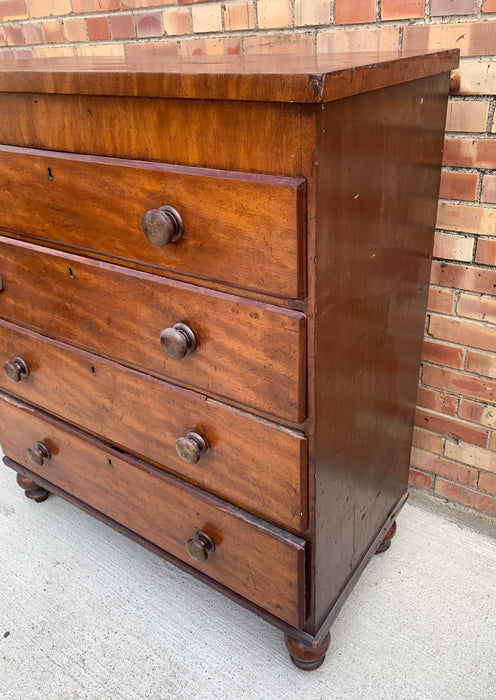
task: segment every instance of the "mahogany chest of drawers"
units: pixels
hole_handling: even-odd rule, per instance
[[[125,62],[104,59],[52,60],[0,64],[0,347],[3,369],[0,385],[0,437],[7,465],[14,468],[28,497],[41,502],[52,491],[84,508],[269,619],[283,630],[292,659],[300,668],[313,669],[322,663],[329,641],[329,626],[370,557],[390,543],[397,513],[405,498],[440,170],[449,72],[457,63],[456,51],[423,55],[232,58],[225,60]]]

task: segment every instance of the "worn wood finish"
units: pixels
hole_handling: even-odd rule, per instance
[[[22,356],[29,368],[29,376],[14,384],[0,371],[0,390],[10,393],[147,460],[184,477],[210,491],[273,522],[296,531],[305,531],[307,520],[307,493],[306,439],[304,435],[214,401],[202,394],[185,390],[106,360],[4,322],[0,322],[0,365],[15,356]],[[196,465],[189,465],[180,459],[175,449],[176,441],[194,429],[206,439],[208,448]]]
[[[1,227],[46,240],[51,245],[69,245],[95,257],[115,258],[130,266],[137,261],[154,267],[158,273],[165,274],[169,270],[290,298],[302,297],[305,290],[304,234],[305,188],[301,179],[187,168],[167,164],[57,153],[4,146],[0,146],[0,205]],[[179,211],[185,230],[180,240],[158,247],[151,244],[144,235],[141,221],[148,210],[157,209],[165,204]],[[17,185],[19,177],[24,187]]]
[[[50,463],[39,468],[40,473],[68,493],[75,494],[91,506],[195,567],[201,566],[207,575],[271,612],[282,620],[298,627],[303,620],[304,540],[268,524],[151,467],[125,456],[52,420],[43,418],[32,410],[5,397],[0,397],[0,427],[3,447],[13,460],[37,473],[26,455],[26,449],[41,438],[50,448],[53,457]],[[185,545],[198,529],[206,532],[215,543],[215,552],[202,566],[188,558]]]
[[[4,286],[0,294],[0,317],[28,325],[51,336],[116,359],[124,364],[143,369],[222,399],[231,399],[240,404],[269,415],[275,415],[295,424],[305,419],[305,318],[301,313],[254,302],[126,269],[13,241],[0,237],[0,272]],[[197,339],[197,350],[180,361],[169,359],[161,348],[160,332],[178,322],[185,323],[193,329]]]
[[[322,197],[317,211],[319,230],[328,232],[317,239],[316,401],[316,538],[315,565],[316,577],[315,630],[319,629],[347,579],[359,563],[407,484],[433,237],[435,223],[449,73],[330,104],[321,114],[321,154],[319,185]],[[332,241],[332,256],[326,255],[329,237]],[[339,130],[331,129],[336,122],[342,126]]]
[[[17,483],[25,492],[25,496],[29,499],[39,503],[43,502],[49,497],[49,493],[46,489],[39,485],[31,479],[19,474],[17,476]]]
[[[138,60],[109,57],[65,58],[36,59],[24,61],[21,69],[16,62],[3,61],[0,65],[0,91],[15,92],[114,95],[200,99],[204,100],[221,99],[251,101],[320,103],[338,99],[437,73],[449,71],[453,66],[454,51],[445,50],[423,54],[403,52],[320,54],[309,56],[290,55],[238,56],[209,57],[208,63],[204,56],[187,59],[167,57],[167,72],[163,67],[163,61],[143,58]]]
[[[379,57],[281,57],[233,62],[219,58],[188,63],[91,61],[27,64],[23,74],[0,67],[0,143],[16,147],[68,152],[42,156],[66,167],[105,162],[101,157],[137,159],[135,171],[170,173],[180,165],[252,173],[265,187],[267,174],[306,181],[304,189],[293,181],[282,187],[290,199],[288,212],[270,212],[278,233],[284,230],[300,247],[271,280],[275,258],[268,235],[249,262],[217,280],[218,265],[237,267],[237,257],[213,260],[210,247],[202,269],[163,267],[158,274],[148,274],[147,261],[118,258],[110,265],[102,241],[91,233],[91,214],[75,209],[99,253],[56,230],[51,238],[25,241],[28,224],[13,222],[7,239],[2,240],[0,316],[62,342],[22,332],[24,355],[49,345],[36,370],[3,388],[83,429],[58,426],[77,440],[78,459],[70,470],[74,491],[50,481],[50,462],[33,473],[7,455],[6,462],[24,476],[60,494],[186,567],[185,550],[174,550],[176,520],[164,522],[160,543],[139,533],[142,522],[151,530],[162,493],[150,485],[162,480],[190,493],[189,480],[227,500],[195,491],[195,503],[206,500],[221,513],[233,510],[256,531],[277,533],[289,546],[291,572],[280,565],[286,545],[277,554],[273,571],[268,549],[252,560],[256,586],[260,566],[267,577],[299,585],[282,602],[284,614],[262,594],[244,593],[237,572],[205,579],[285,630],[293,660],[302,668],[316,667],[323,661],[329,628],[366,565],[384,540],[406,498],[407,476],[438,185],[449,70],[457,64],[456,50],[431,55]],[[115,457],[124,464],[115,498],[106,475],[95,473],[88,491],[82,475],[87,466],[85,445],[91,444],[91,459],[98,459],[92,433],[125,451]],[[201,577],[220,549],[201,518],[187,535],[192,555],[204,562],[191,569]],[[147,216],[147,235],[152,239],[179,237],[181,223],[168,211]],[[119,507],[136,468],[147,474],[140,483],[141,511],[128,520]],[[178,458],[170,451],[162,465],[160,440],[145,439],[148,413],[151,435],[174,432],[182,419]],[[57,378],[57,362],[82,390],[81,412]],[[193,474],[223,449],[225,457],[203,482]],[[11,345],[7,369],[14,381],[20,375],[20,349]],[[40,440],[50,452],[45,433],[32,435],[31,456],[40,462]],[[257,243],[257,234],[246,227],[232,249]],[[209,203],[198,198],[196,216],[208,217]],[[8,196],[18,203],[35,189],[35,174],[24,194]],[[105,512],[97,500],[100,478],[104,480]],[[305,196],[306,209],[298,200],[295,229],[294,189]],[[135,415],[126,408],[132,394],[138,395]],[[47,197],[42,207],[60,222]],[[83,364],[96,353],[94,374]],[[97,454],[114,454],[110,445],[101,444]],[[109,207],[114,225],[119,216],[113,200]],[[189,408],[202,417],[195,423],[189,421]],[[83,258],[66,249],[79,244]],[[90,196],[89,169],[82,181]],[[122,173],[134,170],[129,160],[122,164]],[[94,155],[97,159],[73,158],[74,153]],[[282,592],[283,583],[271,582],[273,591]],[[164,378],[195,391],[165,384]],[[94,393],[98,375],[105,383]],[[242,452],[252,442],[249,460]],[[258,490],[270,490],[259,502]],[[35,384],[44,391],[29,395]],[[294,295],[296,269],[299,299]],[[236,183],[253,181],[244,174]]]

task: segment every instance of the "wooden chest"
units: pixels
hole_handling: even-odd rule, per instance
[[[329,627],[371,555],[389,545],[398,511],[405,499],[439,181],[449,74],[457,62],[457,51],[419,55],[232,58],[195,61],[120,62],[107,59],[53,60],[0,64],[0,353],[4,371],[0,380],[0,437],[7,465],[14,468],[28,497],[42,502],[50,491],[67,498],[282,627],[293,662],[307,670],[321,665],[329,642]]]

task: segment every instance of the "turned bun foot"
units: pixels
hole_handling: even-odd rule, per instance
[[[299,668],[306,671],[315,670],[321,666],[325,659],[325,655],[330,644],[330,633],[328,633],[321,641],[315,645],[285,635],[285,643],[290,655],[292,662]]]
[[[17,482],[20,487],[24,489],[26,497],[39,503],[44,501],[49,497],[49,492],[44,488],[40,486],[30,479],[25,477],[20,474],[17,474]]]
[[[391,545],[391,538],[395,535],[397,528],[396,520],[394,522],[386,533],[382,541],[377,548],[375,553],[378,554],[387,551]]]

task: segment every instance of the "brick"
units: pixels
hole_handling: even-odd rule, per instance
[[[477,12],[477,0],[431,0],[430,13],[431,17],[438,16],[461,15],[473,14]]]
[[[307,0],[295,0],[294,10],[295,22],[295,26],[310,25],[329,24],[330,22],[331,5],[330,0],[314,0],[312,3]]]
[[[309,55],[313,53],[313,42],[311,34],[303,34],[271,35],[264,35],[260,34],[248,37],[243,40],[244,52],[250,54],[255,53],[265,54],[269,53],[286,54],[297,53]]]
[[[0,24],[0,46],[5,46],[6,44],[6,39],[4,29]],[[3,55],[3,51],[0,55],[0,59],[2,59],[4,54]]]
[[[471,261],[475,245],[475,240],[473,237],[441,232],[436,232],[434,243],[433,256],[437,258],[447,259],[459,261]]]
[[[491,496],[483,494],[481,492],[438,478],[435,484],[435,492],[440,495],[450,500],[491,515],[496,515],[496,499]]]
[[[492,295],[496,295],[496,271],[474,266],[465,266],[452,263],[442,263],[434,261],[432,265],[431,274],[431,284],[443,286]]]
[[[480,490],[488,492],[496,496],[496,475],[483,472],[480,474],[479,479],[478,486]]]
[[[224,13],[224,25],[226,31],[233,31],[251,29],[255,28],[255,15],[253,2],[238,2],[226,5]]]
[[[496,355],[471,350],[467,350],[466,363],[465,367],[467,371],[496,379]]]
[[[496,52],[496,39],[494,29],[489,21],[473,22],[446,24],[413,25],[405,27],[403,44],[404,50],[437,50],[449,47],[459,48],[462,56],[480,56],[484,55],[491,56]]]
[[[257,5],[258,17],[258,25],[260,29],[269,28],[287,27],[291,25],[292,16],[290,0],[259,0]]]
[[[423,452],[414,448],[411,454],[411,465],[418,469],[451,479],[468,486],[475,486],[477,479],[477,471],[467,466],[458,464],[450,460],[437,455],[433,455],[427,452]]]
[[[317,36],[317,52],[323,52],[337,53],[360,52],[391,51],[397,51],[399,44],[399,27],[388,26],[374,29],[344,30],[335,29],[328,32],[320,32]]]
[[[240,42],[239,38],[231,37],[215,37],[217,38],[195,39],[181,40],[181,50],[183,56],[202,55],[240,55]]]
[[[487,139],[445,138],[443,157],[443,165],[460,167],[491,168],[496,168],[496,139]]]
[[[65,34],[67,41],[74,42],[83,42],[88,41],[85,19],[76,17],[64,20],[64,26]]]
[[[490,104],[488,100],[460,100],[450,99],[448,106],[446,124],[446,131],[451,132],[486,132],[486,127]]]
[[[439,196],[443,199],[452,199],[468,201],[475,201],[477,194],[479,178],[477,174],[473,173],[467,173],[443,170],[441,174],[440,191]]]
[[[92,17],[86,19],[88,37],[90,41],[103,41],[111,38],[108,17]]]
[[[72,5],[74,13],[91,13],[108,11],[119,10],[119,0],[72,0]],[[165,2],[160,4],[166,4]]]
[[[494,352],[496,351],[496,333],[494,329],[477,322],[459,319],[451,317],[431,315],[429,325],[429,334],[435,338]]]
[[[162,16],[164,30],[164,34],[168,36],[189,34],[192,31],[190,14],[187,8],[171,8],[163,11]]]
[[[415,418],[415,425],[420,428],[439,434],[463,441],[479,447],[486,447],[489,434],[488,429],[472,425],[472,424],[463,422],[453,417],[442,415],[417,407]]]
[[[482,8],[482,12],[490,13],[491,12],[495,12],[496,14],[496,0],[483,0]]]
[[[197,33],[216,32],[222,31],[222,16],[220,3],[211,4],[211,2],[203,5],[195,5],[192,9],[192,16],[193,32]]]
[[[441,454],[443,447],[443,441],[442,437],[431,432],[417,427],[414,428],[412,445],[417,448],[425,450],[434,453]]]
[[[485,471],[496,473],[496,453],[492,451],[476,446],[462,442],[454,442],[448,441],[445,446],[445,454],[452,459]]]
[[[439,202],[436,226],[441,229],[445,229],[453,231],[475,233],[488,236],[496,230],[496,209],[492,208]]]
[[[31,48],[23,47],[21,48],[15,48],[13,51],[13,57],[15,60],[20,59],[29,59],[33,57],[33,51]]]
[[[428,296],[428,302],[427,306],[428,310],[441,313],[451,314],[453,309],[455,295],[454,292],[449,291],[442,288],[437,288],[430,285]]]
[[[480,295],[476,296],[462,293],[459,298],[456,311],[459,316],[485,321],[492,323],[496,323],[496,298],[485,297]]]
[[[62,22],[55,20],[45,21],[42,23],[43,27],[43,31],[45,38],[45,43],[62,43],[66,40],[63,31],[63,26]]]
[[[458,69],[454,70],[451,75],[451,94],[468,95],[489,95],[496,94],[496,59],[491,60],[473,61],[463,61]]]
[[[335,24],[347,24],[375,22],[375,0],[335,0]]]
[[[437,391],[433,389],[420,386],[418,392],[417,403],[422,407],[453,416],[455,416],[458,402],[457,397]]]
[[[484,175],[482,183],[481,202],[491,203],[496,204],[496,175]]]
[[[170,5],[174,4],[175,0],[121,0],[121,9],[124,10],[129,9],[144,8],[148,8],[157,6],[161,6]],[[189,4],[195,0],[190,0]],[[178,4],[184,4],[183,2]]]
[[[124,45],[115,43],[109,44],[99,43],[94,45],[84,46],[77,46],[76,51],[78,56],[112,56],[123,57],[125,53]]]
[[[214,2],[216,0],[178,0],[177,3],[179,5],[186,5],[198,3],[210,2]],[[161,3],[164,4],[168,4],[166,3]]]
[[[496,265],[496,238],[479,238],[477,244],[477,248],[475,260],[479,263],[493,266]]]
[[[133,14],[119,14],[110,15],[110,28],[112,39],[128,39],[136,37],[136,30]]]
[[[28,13],[25,0],[3,0],[0,3],[0,21],[3,22],[10,20],[23,19],[28,18]]]
[[[162,36],[163,34],[162,16],[160,12],[150,13],[152,12],[147,12],[143,13],[137,13],[135,16],[136,32],[138,38],[144,38]]]
[[[383,21],[399,19],[420,18],[424,16],[425,0],[381,0],[381,17]]]
[[[162,41],[142,43],[131,42],[126,45],[126,56],[132,59],[139,59],[152,57],[177,56],[179,55],[179,51],[178,42],[174,41]]]
[[[31,18],[56,16],[70,14],[72,11],[71,0],[29,0],[29,7]],[[56,54],[50,53],[51,56]],[[70,54],[61,54],[64,55],[72,55]]]
[[[414,487],[421,488],[427,490],[431,490],[433,485],[433,475],[422,472],[410,466],[409,475],[409,484]]]
[[[494,432],[492,436],[490,444],[490,448],[495,455],[496,455],[496,432]]]
[[[463,367],[463,349],[443,344],[426,338],[423,342],[422,351],[422,360],[428,362],[445,366],[459,369]],[[433,316],[429,322],[432,323]]]
[[[35,58],[68,57],[72,57],[77,55],[76,47],[64,46],[40,46],[33,48],[33,55]]]
[[[496,405],[486,404],[473,401],[468,399],[462,398],[459,404],[458,414],[461,418],[487,426],[491,428],[496,428]]]
[[[8,24],[4,26],[7,45],[12,46],[25,45],[25,40],[21,24]]]
[[[422,372],[422,380],[424,384],[463,396],[493,403],[496,401],[496,382],[488,379],[484,379],[458,371],[451,369],[429,365],[424,365]]]

